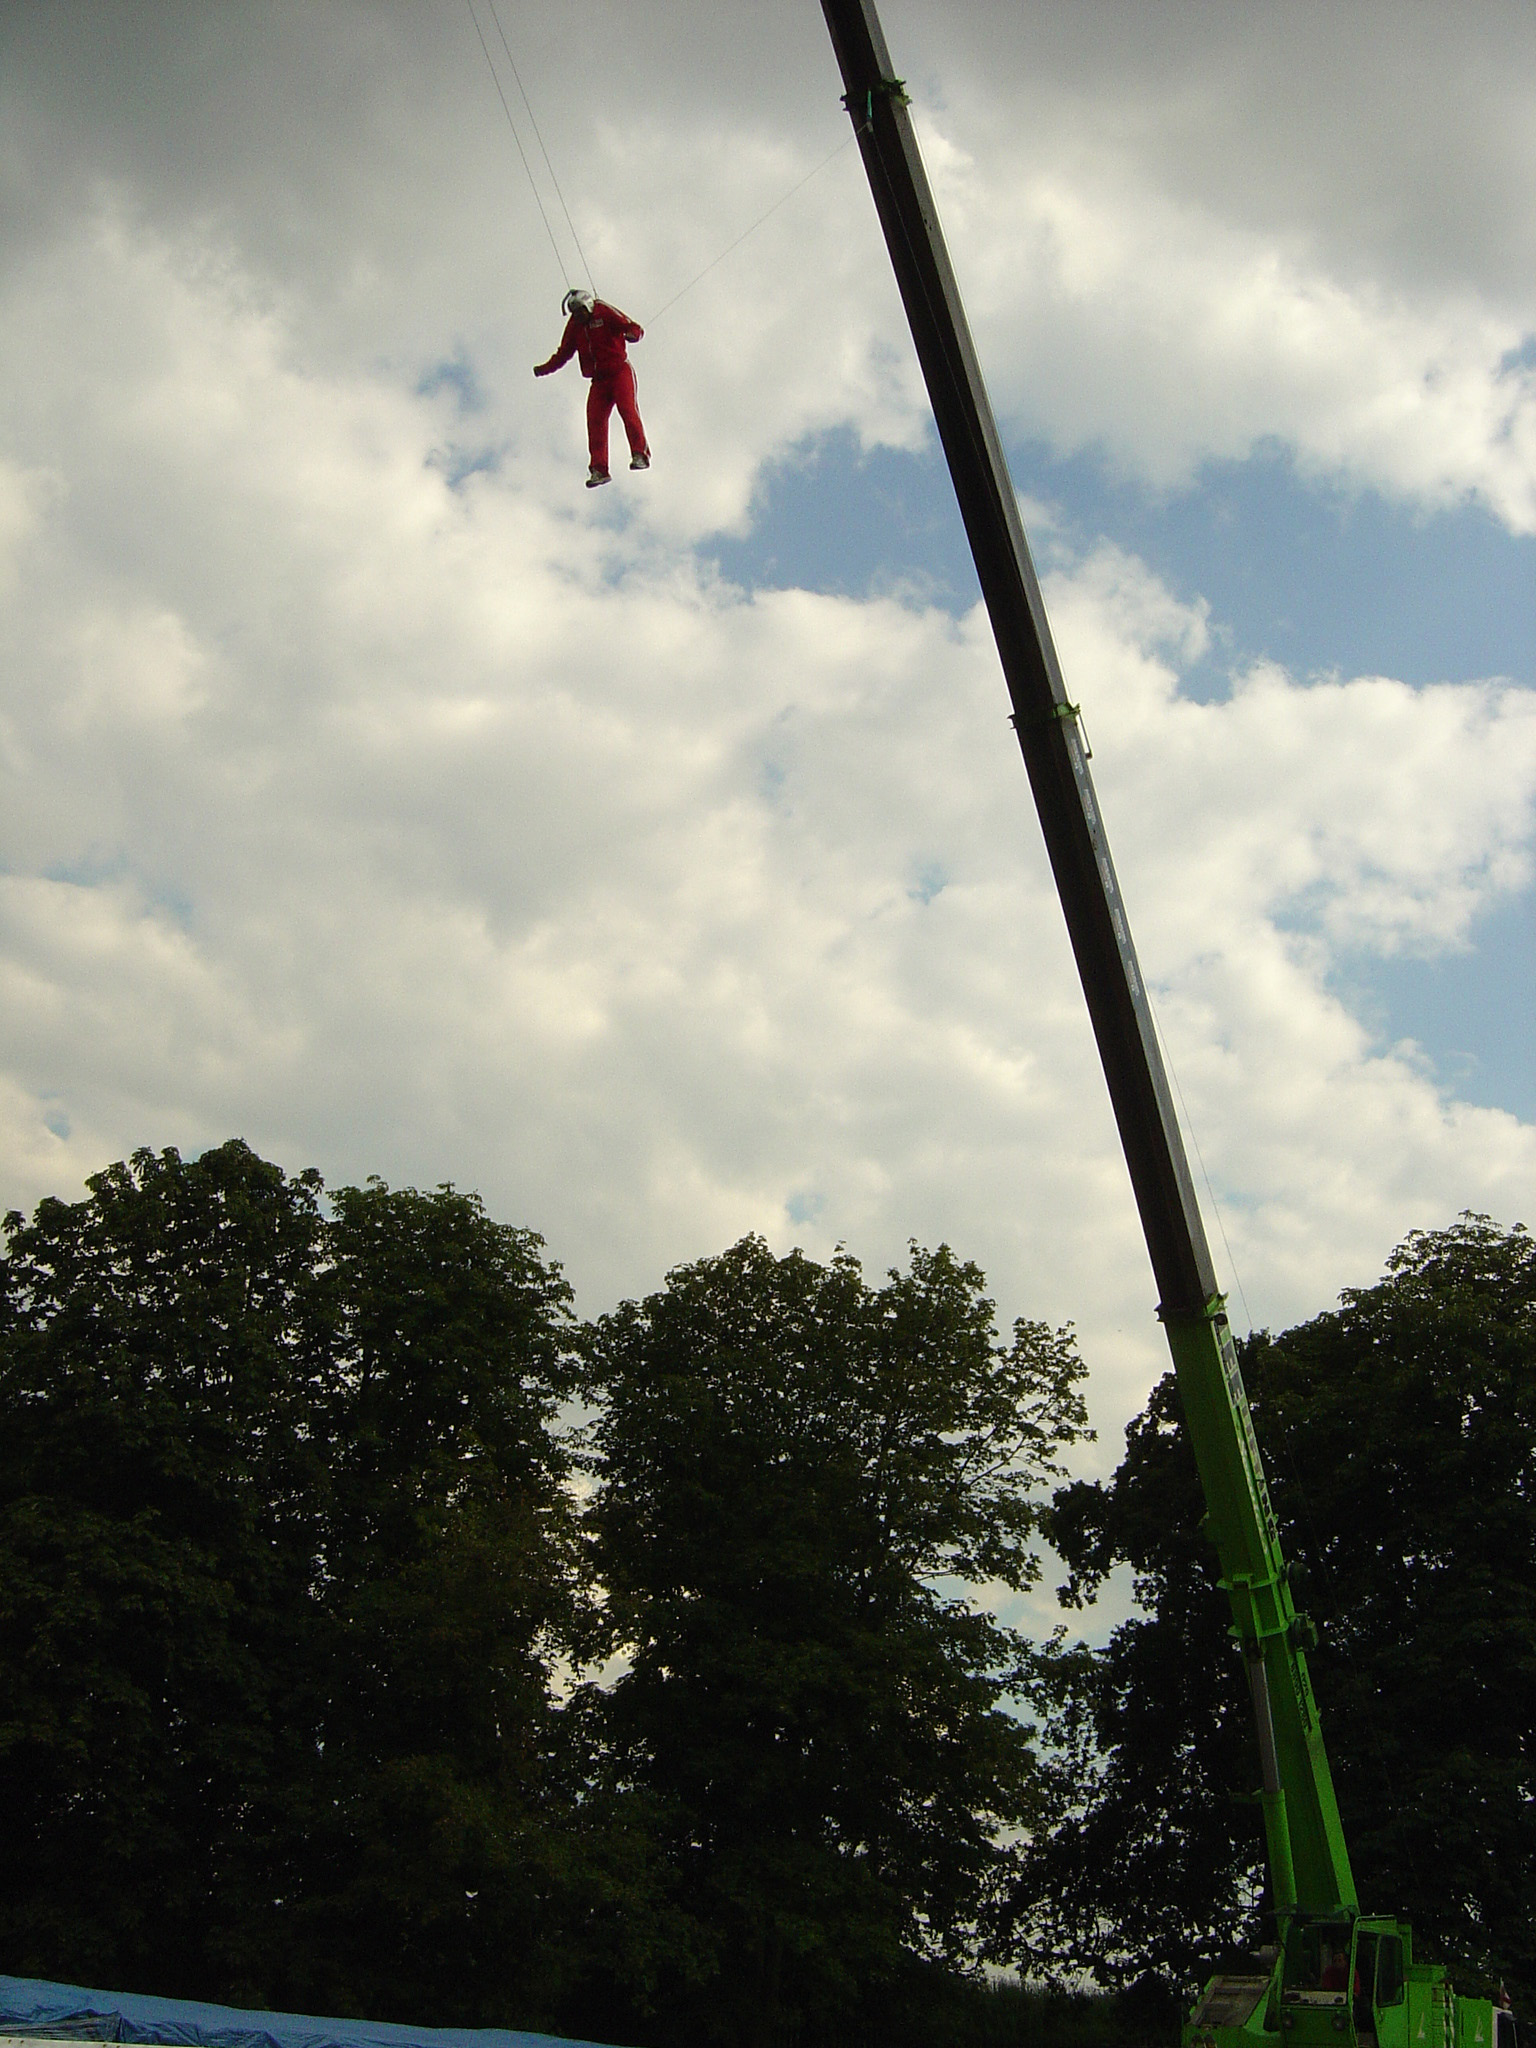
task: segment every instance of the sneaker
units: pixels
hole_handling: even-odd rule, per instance
[[[633,454],[629,465],[632,470],[640,471],[647,470],[650,466],[650,453]]]
[[[609,483],[611,479],[610,472],[592,467],[589,471],[586,481],[586,487],[590,489]]]

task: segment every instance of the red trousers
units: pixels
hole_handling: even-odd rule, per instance
[[[593,469],[606,474],[609,467],[609,418],[616,406],[624,426],[632,455],[649,455],[648,445],[637,405],[635,380],[632,368],[626,361],[610,374],[596,374],[590,381],[587,402],[587,418],[590,462]]]

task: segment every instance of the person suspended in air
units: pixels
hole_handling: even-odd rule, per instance
[[[535,377],[553,374],[576,354],[583,377],[590,380],[587,402],[589,457],[588,489],[610,482],[608,450],[610,415],[616,406],[629,442],[632,470],[647,470],[650,465],[650,451],[638,409],[634,373],[627,359],[627,344],[643,339],[643,329],[625,314],[586,291],[575,289],[566,292],[561,306],[568,319],[560,345],[551,357],[534,368]]]

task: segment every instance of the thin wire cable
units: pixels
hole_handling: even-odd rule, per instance
[[[695,276],[648,318],[651,326],[760,227],[768,219],[817,176],[852,144],[856,136],[850,135],[786,192]]]
[[[465,0],[488,67],[490,71],[510,129],[548,236],[563,282],[570,284],[569,272],[557,242],[503,90],[481,28],[472,0]]]
[[[594,295],[596,291],[595,282],[536,117],[500,19],[495,0],[488,0],[494,22],[558,199],[580,261]]]
[[[1179,1078],[1149,983],[1143,974],[1143,986],[1166,1068],[1175,1089],[1184,1126],[1196,1155],[1202,1179],[1216,1219],[1227,1261],[1241,1303],[1250,1336],[1253,1330],[1253,1319],[1236,1261],[1231,1249],[1220,1205],[1213,1188]]]

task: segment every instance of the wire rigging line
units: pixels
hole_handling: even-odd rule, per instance
[[[595,294],[595,282],[541,131],[502,24],[495,0],[488,0],[493,21],[510,66],[574,244],[589,285]]]
[[[561,253],[520,138],[508,103],[488,47],[472,0],[465,0],[467,6],[515,143],[548,236],[563,281],[570,283],[568,268]]]
[[[1150,986],[1143,974],[1143,985],[1156,1036],[1160,1044],[1166,1069],[1178,1098],[1183,1125],[1188,1134],[1212,1208],[1250,1334],[1253,1329],[1253,1320],[1239,1270],[1228,1239],[1224,1217],[1206,1165],[1195,1128]]]
[[[653,325],[792,198],[821,173],[856,140],[856,132],[845,137],[832,151],[797,181],[648,318]],[[596,284],[509,42],[495,0],[485,0],[510,67],[583,271],[595,295]],[[563,279],[570,283],[570,272],[556,236],[482,28],[474,0],[465,0],[478,40]]]
[[[810,171],[792,186],[747,228],[655,312],[649,316],[649,324],[654,326],[655,322],[747,239],[776,212],[824,170],[856,140],[856,135],[849,135]]]

